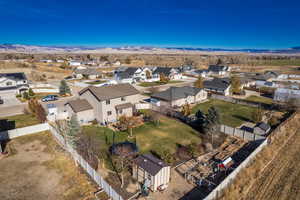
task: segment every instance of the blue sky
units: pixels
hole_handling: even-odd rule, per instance
[[[207,1],[199,0],[102,0],[86,0],[82,1],[68,0],[0,0],[0,43],[12,43],[46,45],[76,45],[101,46],[143,45],[169,47],[169,46],[196,47],[243,48],[286,48],[300,45],[300,0],[211,0]]]

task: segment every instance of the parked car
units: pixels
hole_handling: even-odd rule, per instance
[[[56,95],[48,95],[44,97],[40,100],[43,102],[53,101],[58,100],[58,96]]]
[[[4,100],[0,97],[0,104],[4,104]]]

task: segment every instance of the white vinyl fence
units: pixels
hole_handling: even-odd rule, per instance
[[[47,123],[42,123],[44,124],[39,124],[22,128],[19,128],[11,130],[0,132],[0,140],[12,139],[17,137],[26,135],[40,132],[49,130],[49,124]]]
[[[32,88],[33,92],[38,93],[59,93],[59,89],[57,88],[48,88],[50,89],[46,88],[33,88],[33,90]]]
[[[215,188],[204,200],[213,200],[218,198],[223,190],[228,186],[230,185],[240,171],[244,168],[248,166],[255,157],[267,144],[267,139],[265,139],[263,143],[259,144],[261,145],[255,149],[236,169],[231,173]]]
[[[72,156],[75,161],[83,168],[98,185],[100,187],[114,200],[123,200],[122,196],[119,195],[103,178],[86,162],[71,146],[67,144],[64,138],[58,133],[54,127],[50,126],[49,127],[50,131],[52,134],[57,140]]]
[[[123,197],[118,194],[97,172],[73,149],[69,144],[68,145],[62,135],[59,134],[54,127],[53,127],[47,123],[42,123],[44,124],[40,124],[11,130],[8,131],[0,132],[0,140],[12,139],[17,137],[31,134],[49,130],[57,141],[58,141],[61,146],[71,154],[73,159],[83,168],[98,185],[100,187],[114,200],[123,200]]]

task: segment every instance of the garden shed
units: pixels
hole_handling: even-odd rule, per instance
[[[150,154],[139,155],[134,161],[133,170],[133,178],[134,178],[139,182],[144,184],[146,183],[150,184],[147,187],[154,192],[158,190],[161,190],[167,187],[170,180],[170,166],[161,160],[157,158]]]

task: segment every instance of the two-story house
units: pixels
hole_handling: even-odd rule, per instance
[[[177,80],[182,78],[182,74],[175,68],[167,67],[158,67],[153,71],[152,76],[153,78],[157,78],[160,79],[160,77],[163,73],[163,75],[171,80]]]
[[[98,87],[91,86],[84,89],[79,92],[80,99],[85,99],[93,108],[95,118],[99,123],[104,124],[117,121],[119,117],[123,115],[128,116],[132,116],[134,111],[134,104],[139,102],[138,94],[139,96],[139,91],[129,84],[116,84],[118,85],[113,85]]]
[[[29,89],[28,81],[24,73],[22,72],[18,73],[0,73],[0,90],[10,90],[14,89],[18,93],[22,92],[24,89],[24,91]]]

